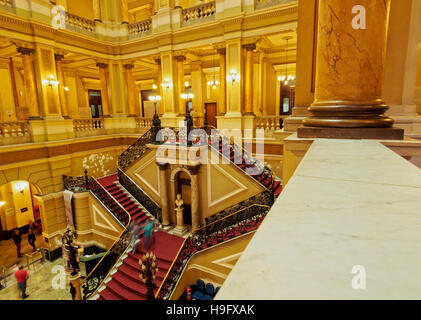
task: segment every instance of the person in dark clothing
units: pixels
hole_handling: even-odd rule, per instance
[[[15,229],[14,231],[13,240],[17,248],[17,252],[18,258],[20,258],[24,255],[21,254],[21,243],[22,239],[21,237],[18,229]]]
[[[36,247],[35,243],[36,241],[36,237],[32,228],[29,228],[28,233],[28,243],[33,247],[33,251],[36,251]]]
[[[75,300],[76,292],[76,288],[74,287],[72,283],[70,283],[70,292],[72,296],[72,300]]]

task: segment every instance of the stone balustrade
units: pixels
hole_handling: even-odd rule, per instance
[[[255,122],[256,129],[260,129],[265,130],[265,136],[267,137],[271,137],[273,132],[277,130],[280,130],[280,122],[281,116],[259,116],[261,117],[256,117]]]
[[[290,2],[292,2],[292,0],[255,0],[255,10],[263,9],[269,7],[277,5],[284,4]]]
[[[95,30],[95,25],[94,21],[84,18],[78,16],[70,13],[66,12],[66,26],[74,27],[83,31],[90,32],[94,32]]]
[[[136,120],[136,128],[147,128],[152,127],[152,118],[140,118],[142,117],[134,119]]]
[[[188,8],[182,10],[183,24],[182,23],[183,26],[192,24],[193,23],[199,23],[211,20],[215,18],[216,8],[215,1],[211,1],[213,2],[208,2],[203,4]]]
[[[31,141],[31,132],[29,122],[25,121],[16,121],[14,122],[0,122],[0,145],[11,144],[23,143]]]
[[[13,2],[10,0],[0,0],[0,6],[3,6],[11,8],[13,7]]]
[[[74,132],[76,137],[91,136],[97,135],[104,134],[106,133],[104,123],[104,119],[100,118],[96,119],[74,119],[73,122],[73,126]]]
[[[129,37],[132,38],[143,37],[141,36],[150,35],[152,32],[152,19],[137,22],[129,25]]]

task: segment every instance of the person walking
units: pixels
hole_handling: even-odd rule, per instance
[[[21,250],[21,244],[22,238],[20,234],[18,229],[15,229],[14,232],[13,236],[13,240],[15,244],[16,245],[18,258],[20,258],[22,257]]]
[[[36,250],[36,246],[35,241],[36,243],[36,237],[33,229],[31,228],[29,228],[28,233],[28,242],[33,248],[34,253]]]
[[[26,288],[27,280],[29,276],[26,270],[25,271],[23,265],[20,264],[18,267],[18,271],[15,272],[15,277],[17,281],[18,289],[20,292],[21,290],[21,295],[22,299],[26,299],[29,295],[26,294]]]
[[[153,220],[149,218],[147,222],[142,229],[143,231],[144,229],[144,236],[143,234],[145,250],[147,252],[149,248],[152,234],[153,226]]]
[[[130,246],[131,246],[134,251],[135,249],[135,245],[141,229],[140,227],[140,223],[132,223],[129,227],[129,236]]]

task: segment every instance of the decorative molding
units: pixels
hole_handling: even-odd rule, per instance
[[[152,158],[147,161],[135,171],[133,172],[138,179],[152,191],[159,197],[160,197],[159,184],[159,168],[157,172],[158,190],[155,188],[147,181],[142,177],[141,172],[151,164],[153,163],[156,164],[155,161],[156,160],[154,157],[150,157]]]
[[[114,231],[118,233],[119,231],[118,229],[114,227],[102,213],[95,205],[96,204],[92,204],[93,214],[94,221],[94,225],[113,231]],[[105,222],[106,224],[99,222],[98,217],[98,216],[102,218]]]

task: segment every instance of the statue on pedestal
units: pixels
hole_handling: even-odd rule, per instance
[[[184,234],[187,229],[187,228],[184,224],[183,214],[184,208],[183,209],[184,202],[182,198],[181,194],[177,194],[177,199],[176,197],[175,203],[177,207],[175,209],[176,213],[177,223],[176,227],[174,230],[174,234],[181,236]]]

